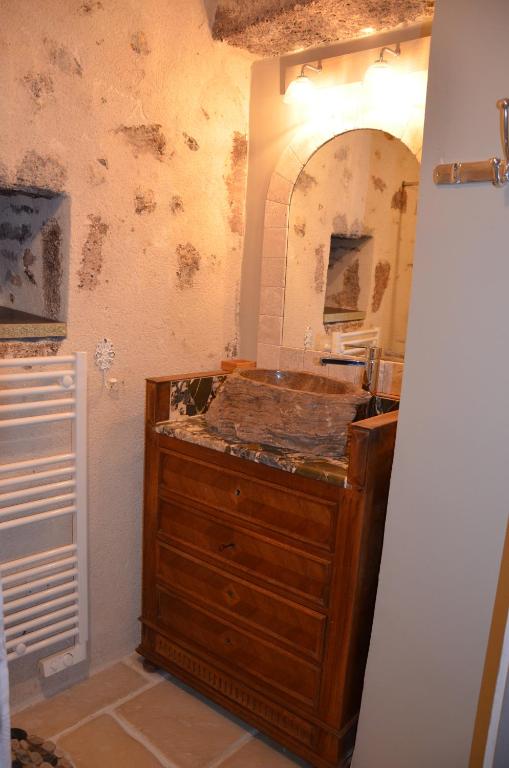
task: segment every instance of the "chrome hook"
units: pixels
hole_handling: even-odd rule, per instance
[[[509,98],[505,98],[497,101],[497,106],[500,111],[500,122],[502,145],[504,152],[506,165],[509,163]]]
[[[500,187],[509,182],[509,97],[496,101],[497,106],[500,111],[500,124],[501,140],[504,156],[503,160],[493,157],[486,161],[470,162],[460,162],[441,164],[435,167],[433,175],[434,181],[437,185],[452,185],[481,182],[490,182],[496,187]]]

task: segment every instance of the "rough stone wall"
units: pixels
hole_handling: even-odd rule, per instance
[[[0,126],[0,176],[3,186],[16,183],[64,192],[70,202],[68,336],[59,351],[86,350],[89,354],[89,521],[92,664],[96,666],[132,650],[137,643],[140,590],[144,377],[215,368],[226,353],[233,354],[237,346],[238,289],[243,233],[250,56],[213,41],[202,0],[39,0],[38,4],[3,0],[0,36],[0,99],[4,106]],[[97,341],[108,336],[117,349],[112,375],[121,381],[118,393],[107,392],[92,359]],[[13,704],[18,704],[39,692],[35,659],[12,668]],[[3,346],[3,354],[31,353],[26,343]],[[36,344],[40,353],[54,352],[57,345]],[[49,682],[48,687],[65,685],[67,679]]]
[[[263,20],[273,19],[284,10],[293,11],[296,5],[295,0],[218,0],[214,18],[213,33],[215,38],[227,38],[233,34],[245,31],[249,27]],[[312,0],[302,0],[298,5],[302,7],[308,4]]]
[[[361,35],[366,27],[380,32],[392,29],[401,24],[414,22],[433,16],[434,0],[343,0],[301,0],[297,2],[290,0],[219,0],[216,11],[213,33],[216,38],[227,40],[231,44],[264,56],[275,56],[321,44],[342,41]]]

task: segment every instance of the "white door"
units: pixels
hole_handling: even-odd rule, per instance
[[[496,100],[509,96],[509,0],[437,0],[432,39],[412,291],[402,398],[378,592],[353,768],[468,768],[509,507],[509,189],[496,189],[488,184],[437,188],[432,181],[433,167],[442,162],[484,160],[502,153]]]

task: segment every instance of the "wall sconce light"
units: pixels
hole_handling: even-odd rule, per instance
[[[367,89],[372,100],[376,102],[380,102],[393,95],[395,83],[395,74],[394,70],[391,66],[384,58],[384,53],[389,53],[393,56],[398,57],[402,54],[399,42],[394,48],[386,47],[381,48],[378,59],[371,65],[367,68],[364,78],[364,84]]]
[[[308,64],[304,64],[301,69],[300,75],[289,83],[283,98],[284,103],[295,105],[309,105],[313,100],[315,93],[315,85],[313,81],[305,75],[305,70],[309,69],[314,72],[322,72],[322,63],[318,61],[317,65]]]

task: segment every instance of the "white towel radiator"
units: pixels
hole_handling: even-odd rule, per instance
[[[0,441],[0,572],[3,591],[5,636],[8,662],[64,641],[69,641],[64,649],[41,661],[42,673],[47,676],[85,659],[88,634],[87,567],[87,516],[86,353],[79,352],[68,356],[0,359],[0,436],[9,434],[8,446],[30,438],[37,428],[37,438],[32,440],[34,448],[21,460],[2,463],[5,452]],[[65,528],[67,536],[59,546],[47,548],[48,540],[40,550],[29,532],[41,529],[36,523],[49,523],[54,528],[67,520],[72,523]],[[30,542],[30,551],[26,556],[7,559],[6,533],[12,546],[13,537],[21,543]],[[63,431],[68,442],[64,451],[54,452],[56,422],[68,422],[72,429]]]

